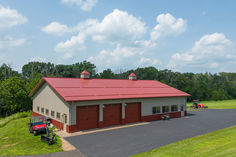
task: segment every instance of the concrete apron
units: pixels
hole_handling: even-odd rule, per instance
[[[137,122],[139,123],[129,124],[118,126],[114,126],[100,129],[100,128],[89,130],[81,131],[73,133],[68,133],[64,131],[60,131],[56,132],[57,135],[63,138],[64,137],[68,137],[80,135],[90,134],[94,133],[107,131],[112,130],[120,129],[129,127],[133,127],[137,126],[150,124],[150,122]]]

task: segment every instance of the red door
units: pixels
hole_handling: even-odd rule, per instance
[[[103,113],[103,126],[105,126],[120,125],[121,123],[122,114],[121,110],[122,112],[122,108],[121,104],[106,104],[105,106],[104,104]]]
[[[98,105],[93,105],[95,106],[87,106],[77,107],[77,112],[76,116],[77,128],[79,130],[84,130],[96,128],[98,127],[99,115],[99,109]]]
[[[128,123],[132,123],[140,121],[141,117],[141,103],[127,103],[127,105],[125,107],[125,122]]]

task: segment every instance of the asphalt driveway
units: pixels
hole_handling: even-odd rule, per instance
[[[236,125],[236,110],[219,110],[208,109],[200,111],[193,111],[189,112],[187,117],[172,119],[168,121],[154,121],[150,123],[150,124],[107,131],[75,136],[65,138],[73,145],[84,154],[90,157],[125,157],[131,155],[138,154],[162,146],[181,140],[210,132],[232,126],[232,125]]]

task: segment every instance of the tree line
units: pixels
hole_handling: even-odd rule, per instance
[[[167,69],[159,70],[154,67],[148,67],[132,69],[133,70],[120,71],[119,73],[115,73],[110,69],[103,70],[101,73],[98,73],[95,65],[86,61],[84,61],[69,65],[64,65],[62,64],[58,65],[48,62],[49,63],[39,62],[30,62],[24,65],[21,73],[13,70],[10,66],[6,64],[2,64],[0,68],[0,117],[4,117],[12,114],[18,112],[30,110],[32,109],[32,100],[28,95],[30,92],[36,85],[42,77],[71,77],[78,78],[83,70],[87,70],[91,74],[91,78],[123,79],[127,79],[129,74],[132,72],[136,73],[138,79],[143,80],[156,80],[171,86],[188,93],[193,96],[188,98],[188,101],[192,101],[193,99],[208,100],[215,100],[236,99],[236,73],[228,73],[224,72],[218,73],[187,73],[174,72]]]

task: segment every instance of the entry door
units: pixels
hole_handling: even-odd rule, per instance
[[[67,122],[68,118],[67,120],[67,116],[68,115],[64,114],[62,116],[63,130],[66,131],[66,126]]]
[[[182,118],[184,115],[184,105],[181,105],[180,107],[181,113]]]

